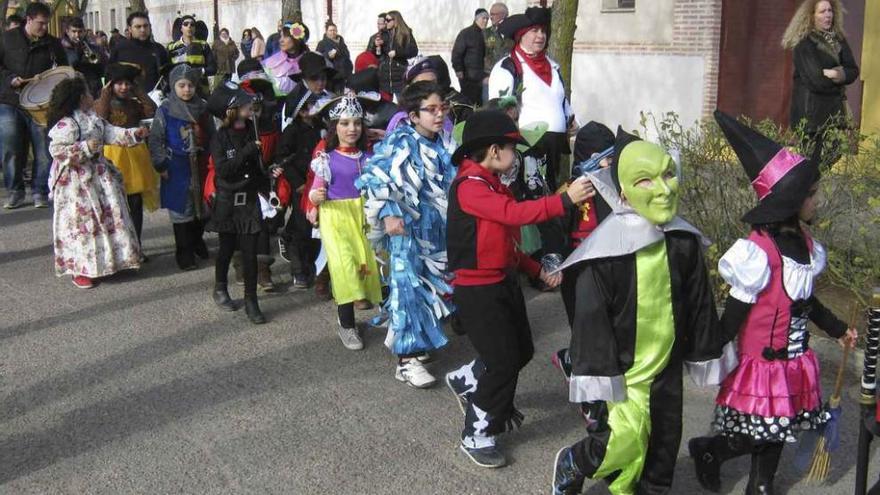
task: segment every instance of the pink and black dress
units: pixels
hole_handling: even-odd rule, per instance
[[[724,254],[719,263],[720,274],[731,287],[727,311],[734,313],[724,317],[725,328],[739,328],[737,342],[739,365],[723,382],[716,400],[715,430],[724,435],[744,434],[754,441],[779,442],[794,442],[798,431],[814,429],[827,422],[830,416],[822,404],[818,361],[809,346],[810,335],[806,322],[812,321],[834,338],[845,334],[846,325],[838,319],[813,296],[814,281],[826,265],[825,249],[806,232],[770,232],[754,229],[747,239],[740,239]]]

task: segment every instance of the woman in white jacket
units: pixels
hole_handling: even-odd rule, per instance
[[[546,167],[546,182],[552,192],[556,189],[561,155],[570,153],[567,141],[567,132],[574,120],[574,115],[568,100],[558,64],[547,56],[546,51],[549,36],[550,8],[530,7],[522,14],[511,16],[498,29],[504,37],[516,41],[510,54],[499,61],[492,69],[489,80],[489,98],[495,98],[520,92],[518,96],[521,103],[519,123],[520,127],[539,122],[545,122],[548,126],[547,132],[530,154],[538,159],[539,164]]]

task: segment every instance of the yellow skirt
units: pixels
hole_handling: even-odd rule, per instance
[[[155,211],[159,206],[159,177],[152,165],[149,151],[146,143],[140,143],[133,147],[127,147],[115,145],[104,145],[104,156],[115,165],[122,173],[125,191],[127,195],[142,194],[144,207],[149,211]]]
[[[327,261],[331,279],[332,292],[335,302],[339,305],[361,300],[367,300],[373,303],[381,302],[380,278],[374,252],[365,234],[364,202],[362,198],[341,200],[327,200],[319,206],[319,226],[322,243],[327,255]]]

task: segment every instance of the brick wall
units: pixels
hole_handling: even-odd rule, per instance
[[[666,55],[703,56],[705,65],[704,81],[703,116],[710,116],[717,103],[718,87],[722,0],[675,0],[673,10],[673,34],[672,41],[668,43],[621,43],[581,42],[575,41],[574,47],[575,53],[632,54],[647,55]]]

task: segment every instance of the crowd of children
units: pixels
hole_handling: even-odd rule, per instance
[[[279,255],[289,262],[294,288],[319,288],[336,302],[340,342],[350,351],[364,348],[354,311],[381,306],[373,325],[387,327],[386,345],[396,357],[395,379],[417,388],[431,388],[437,381],[426,366],[448,341],[445,324],[467,335],[477,356],[444,377],[465,415],[459,447],[478,466],[498,468],[507,462],[495,439],[525,420],[515,405],[517,380],[535,352],[519,272],[551,290],[560,286],[571,334],[571,346],[552,355],[587,423],[587,437],[557,452],[553,476],[553,493],[579,493],[586,479],[605,479],[612,493],[666,493],[670,490],[682,433],[683,369],[700,385],[720,385],[712,424],[717,434],[688,441],[700,485],[717,492],[722,463],[739,455],[753,456],[747,493],[770,494],[783,445],[829,420],[820,395],[818,362],[809,347],[808,319],[848,346],[857,336],[813,295],[814,280],[826,265],[825,249],[807,231],[816,209],[818,166],[720,112],[715,115],[758,195],[758,205],[742,218],[753,230],[727,250],[718,267],[730,290],[722,317],[717,314],[703,250],[709,244],[697,228],[677,216],[681,183],[676,162],[664,148],[592,121],[578,130],[573,148],[577,174],[552,193],[529,157],[530,142],[519,127],[516,94],[491,99],[484,109],[462,113],[460,139],[453,138],[452,97],[438,57],[415,61],[396,105],[379,92],[375,68],[355,73],[337,97],[325,89],[334,72],[320,54],[297,54],[297,69],[284,93],[256,60],[238,65],[238,82],[223,82],[205,99],[198,93],[205,73],[182,62],[168,71],[169,93],[158,109],[137,85],[137,69],[123,65],[111,66],[97,104],[80,77],[64,81],[53,91],[50,114],[51,191],[55,202],[54,237],[56,274],[70,274],[82,289],[120,270],[137,269],[146,259],[140,245],[144,209],[167,208],[174,232],[176,263],[182,271],[197,268],[196,258],[209,259],[204,230],[218,234],[213,301],[225,312],[239,309],[229,292],[228,271],[233,265],[244,286],[244,312],[255,325],[268,321],[258,305],[258,288],[272,291],[270,235],[279,230]],[[540,261],[523,251],[532,225],[562,233]]]

